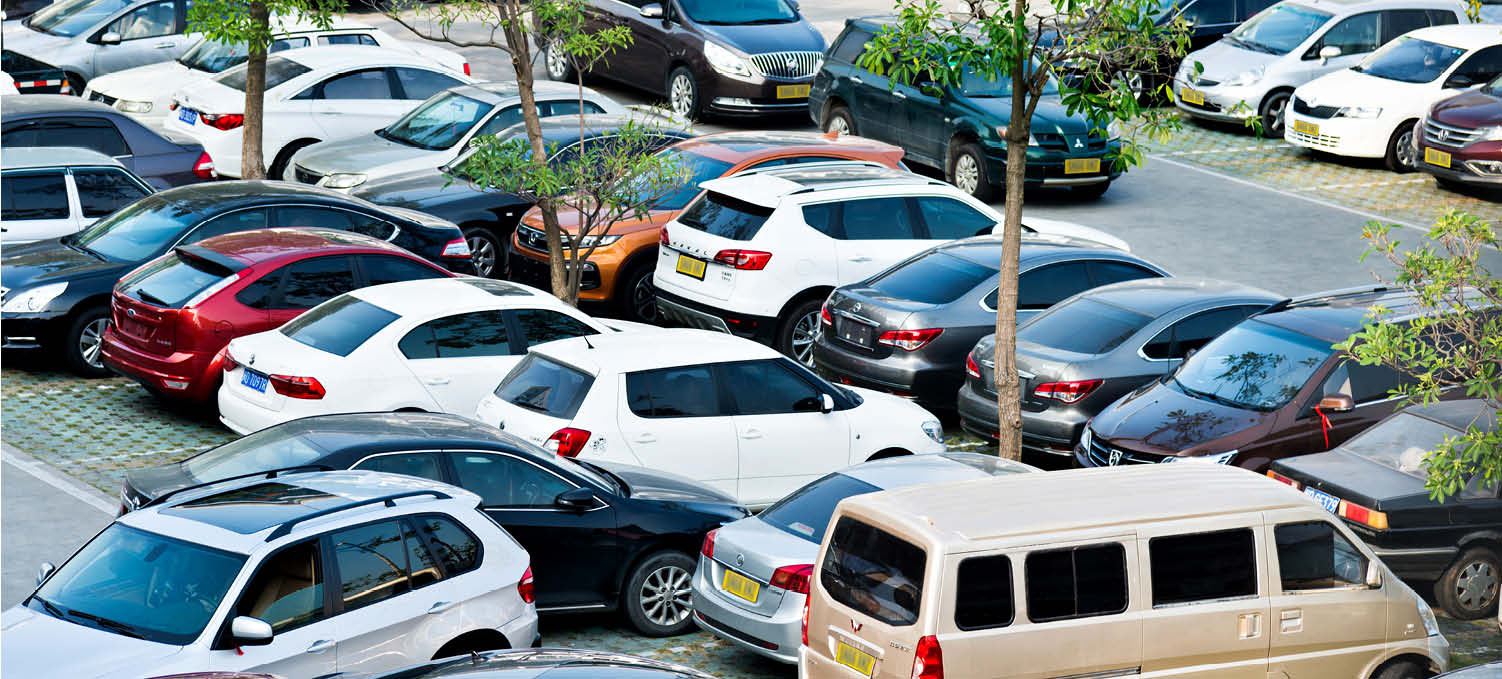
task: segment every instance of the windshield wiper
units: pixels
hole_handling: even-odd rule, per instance
[[[124,635],[139,639],[147,638],[139,632],[132,626],[119,622],[88,613],[74,610],[67,612],[73,617],[93,622],[103,628]]]
[[[67,247],[78,252],[92,256],[101,261],[109,261],[106,257],[99,253],[85,246],[77,244],[75,240],[65,240],[61,242]]]
[[[1213,393],[1201,391],[1190,388],[1185,385],[1176,377],[1172,377],[1171,380],[1176,385],[1185,393],[1191,396],[1230,407],[1241,409],[1249,408],[1254,409],[1250,406],[1231,400]]]
[[[170,306],[170,304],[164,300],[138,287],[133,291],[139,299],[148,303],[163,307]]]
[[[545,407],[520,399],[512,399],[510,402],[515,405],[537,412],[547,413],[548,411]]]
[[[66,618],[66,612],[58,606],[39,596],[33,596],[32,599],[40,603],[45,609],[48,612],[55,617],[62,619]]]

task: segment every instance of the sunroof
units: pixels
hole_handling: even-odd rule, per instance
[[[459,280],[496,296],[529,296],[533,294],[530,290],[515,284],[498,280],[468,277],[458,279]]]
[[[349,499],[310,488],[274,482],[268,482],[222,492],[193,500],[164,509],[160,513],[193,520],[223,528],[240,534],[252,534],[303,516],[349,503]]]

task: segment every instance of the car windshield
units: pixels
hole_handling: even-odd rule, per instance
[[[1277,5],[1256,15],[1234,30],[1226,39],[1231,44],[1254,51],[1280,55],[1290,53],[1332,18],[1332,14],[1295,4],[1286,3]]]
[[[73,37],[87,30],[104,20],[117,11],[129,7],[133,0],[60,0],[38,11],[26,20],[27,26],[38,31],[66,37]]]
[[[298,426],[278,426],[260,430],[187,459],[181,463],[183,470],[200,482],[204,482],[263,471],[309,464],[325,455],[325,451],[316,447],[301,436],[305,428]]]
[[[199,636],[245,563],[246,557],[139,530],[120,523],[113,523],[77,552],[37,589],[26,605],[32,610],[67,621],[118,634],[170,645],[186,645]]]
[[[125,262],[141,262],[155,255],[174,242],[197,221],[197,216],[186,210],[183,205],[155,197],[147,197],[97,222],[76,236],[64,239],[64,244],[91,252],[110,260]]]
[[[1259,411],[1273,411],[1292,399],[1333,351],[1328,342],[1259,321],[1249,320],[1232,328],[1209,343],[1185,361],[1172,382],[1188,395],[1233,407]]]
[[[688,179],[678,188],[667,193],[652,204],[651,210],[681,210],[700,192],[699,183],[721,177],[732,167],[730,163],[695,153],[669,147],[659,153],[664,162],[678,166]],[[661,188],[647,178],[633,181],[634,193],[642,194],[634,202],[640,203],[642,198],[650,198],[652,193],[660,192]]]
[[[1430,453],[1442,445],[1446,439],[1461,436],[1462,432],[1441,423],[1403,411],[1362,433],[1340,447],[1344,451],[1423,481],[1427,481],[1428,473],[1426,459]],[[1496,497],[1496,482],[1487,483],[1483,474],[1476,474],[1460,495],[1464,498],[1479,498]]]
[[[879,491],[879,487],[839,473],[833,473],[806,485],[759,514],[756,518],[795,536],[816,544],[822,542],[830,518],[839,502],[847,497]]]
[[[1466,50],[1412,37],[1405,36],[1386,44],[1352,69],[1374,77],[1412,83],[1425,83],[1435,81],[1456,61],[1465,54]]]
[[[378,135],[389,140],[428,150],[448,149],[458,142],[493,109],[492,105],[451,92],[440,92],[389,126],[377,131]]]
[[[205,39],[201,41],[177,59],[179,63],[191,69],[212,73],[219,73],[227,69],[245,62],[248,57],[246,45],[233,45]]]
[[[265,91],[268,92],[286,82],[310,71],[308,67],[286,58],[277,56],[269,56],[266,61],[265,68],[266,74]],[[247,70],[244,64],[225,71],[214,78],[217,82],[233,89],[243,91],[245,86]]]
[[[1035,317],[1017,330],[1018,339],[1040,345],[1083,354],[1102,354],[1112,350],[1152,321],[1152,317],[1112,305],[1102,303],[1086,297],[1080,297],[1056,306]]]
[[[989,75],[967,67],[964,71],[960,90],[968,97],[987,98],[1010,97],[1012,93],[1012,80],[1011,76],[999,70]],[[1050,76],[1043,88],[1042,94],[1051,95],[1059,93],[1057,78]],[[1037,68],[1035,63],[1032,68]]]
[[[690,19],[697,23],[713,25],[734,25],[790,23],[798,20],[798,12],[785,0],[679,0],[679,4]]]

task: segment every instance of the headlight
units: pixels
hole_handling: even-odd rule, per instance
[[[1381,115],[1382,108],[1375,107],[1348,106],[1338,110],[1335,117],[1340,117],[1358,119],[1375,119]]]
[[[1435,636],[1441,634],[1441,632],[1434,613],[1429,605],[1417,593],[1413,593],[1413,597],[1417,603],[1418,611],[1426,631],[1427,636]]]
[[[66,282],[43,285],[17,294],[11,293],[0,307],[0,311],[15,313],[29,313],[43,310],[51,302],[65,291],[68,285]]]
[[[1089,422],[1087,422],[1082,432],[1080,442],[1081,448],[1088,452],[1091,448],[1093,435]]]
[[[1502,125],[1486,127],[1478,129],[1479,135],[1477,141],[1493,141],[1502,140]]]
[[[352,188],[364,183],[367,179],[367,175],[358,173],[337,173],[328,176],[318,183],[325,188],[340,189]]]
[[[727,75],[746,77],[752,77],[750,68],[746,61],[726,48],[712,41],[705,40],[703,52],[706,59],[715,70]]]
[[[1161,460],[1160,463],[1171,463],[1181,461],[1188,461],[1209,463],[1216,464],[1229,464],[1234,458],[1238,451],[1232,450],[1220,454],[1200,456],[1184,456],[1170,455]]]
[[[1005,143],[1008,129],[1004,124],[1003,126],[997,126],[994,131],[1003,143]],[[1034,135],[1030,134],[1028,138],[1028,145],[1031,147],[1040,145]]]
[[[1121,138],[1123,130],[1121,123],[1113,119],[1108,125],[1106,129],[1109,140],[1116,140]]]
[[[115,108],[120,111],[128,113],[149,113],[153,108],[153,103],[149,101],[130,101],[121,99],[116,101]]]
[[[1238,74],[1223,82],[1222,85],[1234,87],[1252,85],[1261,79],[1264,73],[1265,67],[1258,67]]]
[[[935,420],[930,420],[922,423],[921,427],[924,432],[929,438],[938,443],[943,443],[943,429],[941,423]]]
[[[577,247],[582,249],[599,246],[600,247],[608,246],[618,241],[622,235],[611,234],[603,236],[592,235],[581,237],[578,241]]]

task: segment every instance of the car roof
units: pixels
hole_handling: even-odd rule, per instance
[[[1381,287],[1366,287],[1328,291],[1292,299],[1276,304],[1251,318],[1291,331],[1333,343],[1343,341],[1364,325],[1372,308],[1378,304],[1394,313],[1387,320],[1398,321],[1413,317],[1419,309],[1418,301],[1407,292]]]
[[[454,86],[450,91],[491,103],[496,103],[520,96],[516,81],[492,81]],[[576,84],[544,80],[534,82],[533,91],[535,97],[544,98],[567,95],[578,96],[578,90]],[[603,98],[601,94],[590,88],[584,87],[585,94]],[[576,120],[577,115],[569,118]]]
[[[857,161],[812,163],[743,171],[732,176],[713,179],[700,183],[702,188],[758,205],[774,208],[785,196],[867,186],[948,186],[948,184],[903,170],[890,168],[876,163]]]
[[[1401,411],[1431,420],[1462,432],[1474,427],[1479,431],[1488,434],[1498,430],[1497,408],[1489,406],[1483,399],[1463,399],[1465,400],[1439,401],[1431,404],[1411,406]]]
[[[14,116],[22,116],[49,113],[78,113],[83,112],[101,114],[117,115],[117,110],[100,102],[86,100],[79,96],[52,94],[17,94],[0,97],[0,113],[8,119]]]
[[[901,148],[887,143],[863,137],[800,131],[730,131],[699,136],[679,143],[676,148],[731,163],[735,163],[765,155],[803,152],[813,154],[839,152],[847,155],[870,156],[894,155],[900,157],[903,152]]]
[[[597,375],[604,369],[622,373],[670,367],[777,358],[783,354],[754,341],[719,332],[684,328],[644,330],[570,338],[534,346],[530,351]]]
[[[277,227],[230,233],[212,237],[184,247],[188,252],[205,251],[230,258],[242,264],[251,265],[301,253],[322,255],[343,252],[361,252],[378,251],[411,256],[406,250],[375,238],[350,231],[321,227]]]
[[[363,45],[331,45],[327,46],[315,46],[282,51],[268,56],[268,58],[281,58],[291,60],[315,71],[334,70],[355,66],[391,64],[429,67],[436,70],[445,70],[431,58],[405,49]]]
[[[0,160],[0,167],[7,169],[39,168],[69,166],[103,166],[124,167],[118,160],[93,150],[76,147],[17,147],[6,149]]]
[[[191,184],[160,191],[143,200],[157,201],[161,204],[168,203],[188,213],[206,217],[220,214],[241,207],[285,203],[292,199],[303,199],[314,203],[346,206],[357,205],[379,213],[393,215],[397,213],[355,197],[313,185],[290,182],[266,180],[225,180]]]
[[[683,677],[689,679],[715,679],[712,675],[691,668],[661,660],[634,656],[608,651],[567,648],[536,648],[493,651],[434,661],[388,674],[374,675],[368,679],[423,679],[427,677],[457,679],[531,679],[553,675],[548,670],[567,667],[570,676],[585,676],[606,679],[619,676],[623,679],[646,679],[650,677]]]
[[[542,135],[545,141],[556,143],[565,143],[580,140],[581,125],[584,131],[584,137],[589,138],[608,135],[627,125],[631,121],[657,126],[662,133],[686,138],[692,134],[687,128],[668,118],[640,112],[619,114],[590,114],[582,116],[572,115],[545,117],[539,120]],[[500,137],[524,135],[524,124],[520,123],[507,129]]]
[[[1132,254],[1094,241],[1057,235],[1028,235],[1021,237],[1019,252],[1019,264],[1037,259],[1102,258],[1144,263],[1148,262]],[[952,241],[935,246],[928,252],[933,253],[942,252],[977,264],[999,270],[1004,241],[1004,237],[999,235],[982,235]]]
[[[968,479],[987,478],[1008,473],[1020,473],[1042,471],[1033,466],[987,454],[952,451],[934,454],[904,455],[861,463],[837,472],[885,490],[920,484],[937,483]]]
[[[465,417],[446,413],[408,412],[367,412],[310,416],[275,425],[276,436],[297,437],[332,455],[352,451],[378,452],[419,448],[428,449],[446,449],[473,446],[501,447],[511,449],[540,450],[516,436]]]
[[[1337,14],[1344,14],[1375,9],[1398,8],[1433,8],[1454,9],[1462,7],[1459,0],[1286,0],[1283,4],[1295,4]]]
[[[295,14],[273,17],[272,21],[275,25],[272,33],[278,35],[287,34],[359,30],[373,31],[378,29],[369,24],[351,20],[345,17],[337,15],[331,18],[331,24],[326,28],[320,25],[310,17],[300,13]]]
[[[1430,26],[1406,33],[1406,37],[1416,38],[1468,50],[1474,50],[1495,45],[1502,45],[1502,30],[1495,24],[1455,24]]]
[[[352,296],[402,316],[419,316],[442,315],[451,310],[477,307],[506,308],[521,305],[548,308],[559,308],[566,305],[549,293],[518,283],[465,276],[457,278],[441,278],[395,282],[362,288],[349,292]]]
[[[1223,280],[1185,277],[1167,277],[1138,279],[1106,285],[1083,292],[1080,298],[1087,298],[1155,318],[1184,307],[1212,304],[1218,301],[1242,301],[1272,304],[1281,300],[1283,296],[1260,288]]]

